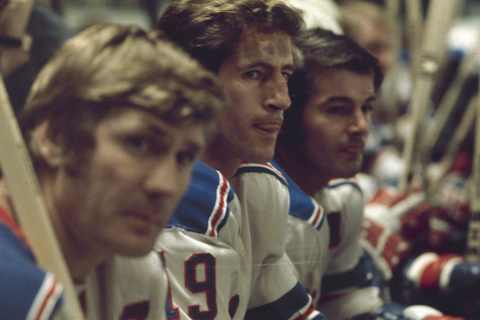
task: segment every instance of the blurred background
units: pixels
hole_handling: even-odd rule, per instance
[[[69,26],[75,29],[81,28],[94,21],[110,21],[132,23],[136,23],[143,26],[149,26],[155,19],[158,15],[159,10],[170,0],[36,0],[37,3],[51,8],[57,13],[63,16],[66,20]],[[462,15],[464,17],[478,17],[480,14],[480,0],[466,0]],[[429,0],[415,0],[421,2],[424,14],[428,6]],[[370,2],[385,6],[388,0],[371,0]],[[338,5],[346,1],[337,0]],[[404,0],[399,2],[405,2]]]
[[[415,249],[415,254],[430,251],[440,253],[455,252],[463,255],[467,250],[467,232],[472,213],[480,211],[480,142],[474,157],[475,127],[475,115],[478,116],[478,141],[480,137],[479,71],[480,67],[480,0],[335,0],[285,0],[303,10],[306,22],[312,26],[316,25],[347,34],[377,57],[385,74],[385,78],[372,119],[363,172],[356,177],[364,192],[366,203],[384,188],[397,188],[406,195],[413,190],[423,190],[430,206],[420,210],[402,213],[407,228],[399,230]],[[26,59],[14,60],[15,65],[3,74],[12,105],[17,115],[21,111],[33,80],[45,63],[68,38],[92,24],[100,22],[110,22],[136,24],[148,29],[153,27],[170,0],[36,0],[26,25],[26,35],[12,34],[20,39],[29,38],[17,49],[7,45],[3,49],[4,57],[10,50],[15,58],[23,49]],[[444,311],[454,314],[468,314],[470,319],[480,320],[480,300],[478,296],[480,272],[474,269],[476,291],[472,294],[456,295],[451,292],[443,296],[433,298],[430,291],[425,297],[402,287],[392,289],[393,299],[404,303],[423,303],[433,305]],[[444,19],[435,20],[435,28],[427,35],[427,15],[431,3],[442,4],[454,3],[459,5],[451,21],[446,11]],[[425,52],[425,42],[439,35],[443,43],[433,52]],[[8,13],[0,17],[0,21],[18,19],[16,14]],[[416,110],[426,106],[425,113],[416,119]],[[13,35],[4,31],[0,23],[0,35]],[[408,223],[408,219],[416,221],[414,230]],[[471,296],[473,301],[465,301],[465,295]],[[29,0],[11,0],[19,4]],[[479,164],[472,165],[476,158]],[[22,23],[14,20],[13,25]],[[478,189],[474,194],[472,186]]]
[[[373,120],[365,164],[365,171],[388,183],[398,185],[399,177],[405,170],[400,157],[412,128],[412,99],[414,95],[418,61],[422,45],[426,41],[422,37],[430,0],[284,0],[303,10],[306,20],[338,32],[342,32],[350,36],[379,59],[385,74],[386,79],[382,87],[381,101]],[[100,22],[113,22],[139,25],[147,29],[153,27],[158,18],[171,0],[35,0],[26,31],[32,40],[27,63],[21,64],[5,77],[8,92],[15,111],[20,113],[34,77],[52,54],[69,37],[92,24]],[[477,49],[480,32],[480,0],[446,0],[460,4],[451,24],[447,21],[437,23],[448,25],[448,31],[444,38],[446,42],[438,69],[433,78],[434,86],[430,96],[431,104],[428,108],[424,129],[431,131],[427,155],[428,161],[441,161],[445,154],[452,132],[456,129],[469,103],[476,94],[478,85],[478,68],[470,67],[459,76],[459,70],[464,59]],[[450,99],[455,106],[448,116],[448,121],[444,125],[433,116],[445,100],[444,96],[454,84],[461,89],[461,93]],[[471,150],[473,135],[471,131],[459,143]],[[19,3],[26,0],[13,0]]]

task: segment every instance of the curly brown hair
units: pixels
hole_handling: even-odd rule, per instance
[[[241,35],[247,29],[257,29],[263,32],[273,32],[280,31],[295,37],[303,27],[303,22],[300,12],[280,0],[179,0],[172,3],[157,23],[157,28],[164,31],[171,40],[185,50],[209,70],[217,73],[221,65],[235,50]]]

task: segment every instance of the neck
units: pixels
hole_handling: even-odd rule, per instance
[[[321,189],[327,185],[330,178],[322,174],[322,172],[303,156],[302,157],[303,152],[291,152],[291,150],[286,150],[279,148],[278,150],[276,159],[281,165],[287,173],[299,186],[304,192],[311,196],[313,196]]]
[[[242,163],[241,159],[237,157],[225,147],[223,145],[220,141],[217,141],[212,143],[208,146],[207,150],[202,158],[202,160],[212,167],[218,170],[227,178],[231,178],[235,173],[238,168]]]
[[[108,257],[97,249],[88,246],[75,236],[67,226],[62,218],[70,215],[83,213],[74,211],[74,206],[67,206],[67,200],[59,197],[63,185],[57,180],[50,176],[41,177],[40,181],[46,206],[48,210],[56,237],[63,255],[70,274],[76,283],[82,283],[88,275],[100,264]]]

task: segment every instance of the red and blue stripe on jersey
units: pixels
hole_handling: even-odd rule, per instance
[[[218,233],[225,224],[228,219],[229,213],[229,204],[233,199],[234,195],[229,183],[225,177],[218,171],[210,167],[201,161],[197,161],[192,171],[192,178],[189,187],[181,200],[170,221],[167,227],[176,227],[210,236],[216,238]]]
[[[240,166],[237,170],[235,174],[236,176],[241,174],[248,173],[266,173],[271,175],[278,179],[283,185],[288,186],[288,183],[282,172],[275,167],[272,163],[266,162],[264,163],[245,163]]]
[[[317,230],[320,230],[325,220],[326,215],[325,214],[322,207],[311,197],[304,192],[286,173],[277,162],[271,162],[275,168],[282,173],[284,179],[286,179],[290,197],[290,203],[289,214],[299,219],[307,222],[311,225]]]
[[[253,320],[257,319],[268,320],[277,320],[281,319],[286,320],[326,320],[325,316],[316,310],[312,302],[312,299],[301,284],[297,283],[292,289],[279,299],[271,303],[248,310],[244,320]]]
[[[42,320],[51,319],[58,308],[61,304],[62,298],[62,289],[51,274],[43,271],[35,264],[35,260],[24,239],[19,228],[7,212],[0,208],[0,302],[0,315],[8,315],[8,319],[15,319]]]

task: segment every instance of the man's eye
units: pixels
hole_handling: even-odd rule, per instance
[[[177,162],[181,165],[183,166],[192,165],[194,161],[195,161],[197,157],[196,153],[188,151],[182,151],[177,154]]]
[[[124,144],[130,151],[141,154],[145,154],[153,149],[153,144],[149,138],[142,136],[129,136],[124,139]]]
[[[373,112],[374,108],[375,107],[371,104],[367,104],[363,106],[362,105],[362,109],[363,113],[367,114]]]
[[[289,80],[291,77],[293,73],[291,72],[283,72],[282,74],[286,80]]]
[[[342,115],[349,114],[351,111],[349,107],[342,105],[338,105],[336,106],[331,106],[328,108],[327,109],[327,113],[338,115]]]
[[[251,70],[246,72],[245,71],[244,76],[247,78],[253,80],[258,80],[262,78],[262,73],[258,70]]]

